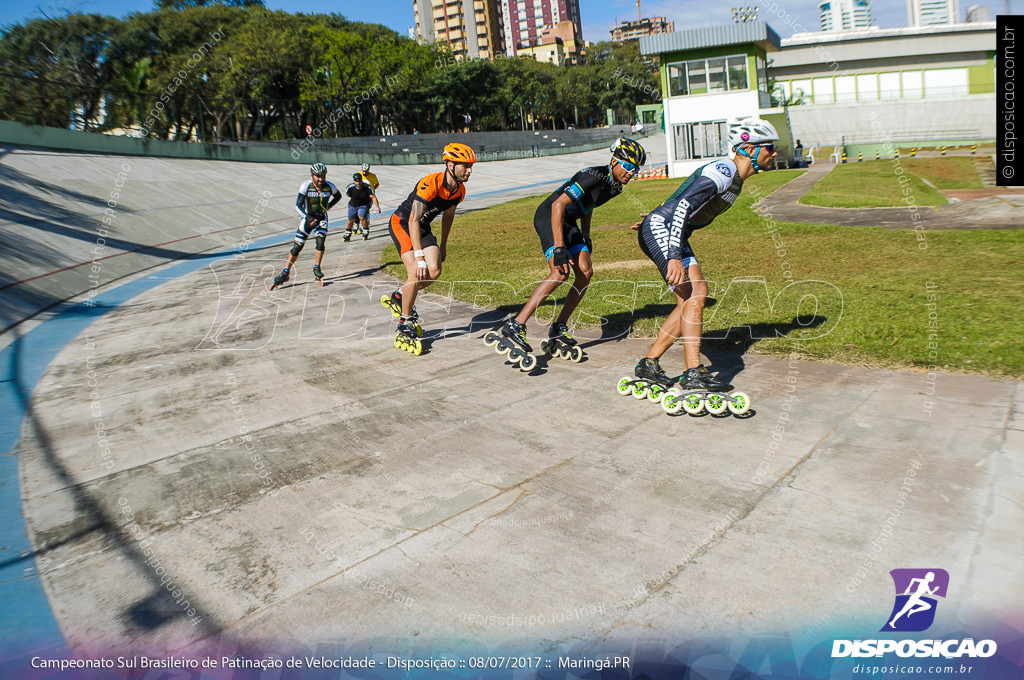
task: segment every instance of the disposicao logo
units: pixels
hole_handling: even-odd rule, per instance
[[[949,582],[949,573],[942,569],[895,569],[890,572],[896,589],[895,602],[887,623],[881,628],[881,632],[919,632],[927,630],[933,623],[936,611],[937,601],[934,596],[946,598]]]
[[[938,603],[937,598],[946,598],[949,582],[949,574],[944,569],[895,569],[890,572],[896,592],[893,608],[880,632],[923,632],[933,624]],[[983,640],[976,642],[972,638],[937,640],[933,639],[913,640],[834,640],[831,657],[880,657],[893,651],[900,657],[937,657],[954,658],[958,657],[985,658],[993,656],[997,650],[997,644],[991,640]]]

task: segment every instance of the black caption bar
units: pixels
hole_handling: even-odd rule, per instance
[[[1024,15],[997,15],[996,76],[996,91],[997,117],[996,132],[998,185],[1003,186],[1024,186],[1024,150],[1020,143],[1022,135],[1017,124],[1020,120],[1016,106],[1017,85],[1024,81],[1019,75],[1024,66],[1024,62],[1018,63],[1018,43],[1024,44]]]

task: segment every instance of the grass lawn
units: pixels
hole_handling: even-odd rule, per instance
[[[831,207],[891,207],[905,205],[904,189],[909,186],[916,204],[922,206],[945,205],[947,201],[937,190],[983,188],[971,157],[910,158],[902,157],[898,161],[890,160],[858,162],[839,165],[799,200],[804,204]],[[900,182],[901,174],[911,178],[909,182]],[[922,179],[931,183],[934,187],[928,186]]]
[[[716,301],[705,310],[705,344],[785,357],[799,339],[805,356],[844,363],[891,367],[926,367],[1017,377],[1024,376],[1024,351],[1019,339],[1024,333],[1024,316],[1018,311],[1024,288],[1019,262],[1024,261],[1024,231],[929,231],[920,242],[913,231],[778,222],[770,225],[750,209],[752,198],[746,190],[733,208],[690,239]],[[679,179],[632,183],[624,194],[594,212],[595,271],[592,287],[573,321],[591,328],[630,329],[632,336],[652,337],[674,304],[655,268],[641,252],[629,225],[670,195]],[[431,291],[469,301],[490,299],[490,306],[517,310],[548,271],[532,224],[532,215],[544,196],[534,196],[456,217],[442,279]],[[803,172],[795,170],[766,173],[747,180],[763,196]],[[530,323],[530,338],[539,338],[565,293],[564,285]],[[404,270],[392,245],[381,256],[389,273],[404,279]],[[776,227],[776,242],[770,237],[769,226]]]

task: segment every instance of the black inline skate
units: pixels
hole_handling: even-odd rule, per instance
[[[672,386],[676,384],[676,380],[667,375],[660,365],[658,358],[649,358],[645,357],[636,365],[633,378],[625,377],[621,378],[618,384],[618,392],[623,395],[631,394],[635,399],[640,400],[646,398],[653,403],[660,403]]]
[[[315,278],[315,282],[321,287],[324,285],[323,281],[324,277],[323,273],[319,265],[313,265],[313,274]]]
[[[679,384],[671,389],[662,402],[664,410],[672,415],[682,410],[693,416],[706,409],[711,415],[720,415],[727,410],[736,415],[744,415],[751,409],[750,397],[746,393],[738,391],[732,392],[733,386],[718,379],[703,364],[687,370],[679,379]]]
[[[682,410],[692,415],[696,415],[706,409],[711,415],[719,415],[727,410],[736,415],[744,415],[750,410],[750,397],[744,392],[725,393],[732,390],[732,386],[717,379],[702,365],[688,370],[677,379],[669,377],[655,360],[645,358],[635,367],[636,378],[622,377],[618,384],[618,392],[623,395],[632,394],[637,400],[645,397],[650,401],[660,403],[667,413],[675,414]]]
[[[527,340],[526,333],[526,325],[518,322],[514,318],[510,318],[498,331],[488,331],[484,336],[484,344],[495,349],[498,354],[507,355],[507,359],[514,365],[518,364],[521,370],[525,372],[531,371],[536,365],[538,360]]]
[[[274,278],[273,282],[270,287],[270,291],[272,291],[279,287],[289,280],[290,276],[290,272],[288,268],[285,268],[279,275]]]
[[[563,322],[556,322],[549,328],[549,338],[541,343],[540,348],[542,353],[548,358],[555,356],[577,363],[583,359],[584,353],[577,340],[570,335],[567,324]]]
[[[380,304],[389,309],[395,318],[402,318],[402,297],[401,290],[399,289],[390,294],[382,296]],[[412,321],[415,331],[418,337],[423,335],[423,330],[419,323],[419,318],[417,310],[414,305],[408,318]]]
[[[395,346],[417,356],[421,355],[422,351],[422,343],[416,331],[416,327],[412,318],[402,316],[398,325],[394,342]]]

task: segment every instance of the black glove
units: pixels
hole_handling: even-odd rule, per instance
[[[593,248],[592,240],[589,236],[585,236],[584,238],[584,242],[587,247],[588,250],[592,255],[594,251]]]
[[[552,264],[557,267],[568,264],[570,259],[568,251],[563,246],[557,246],[553,248],[552,255]]]

